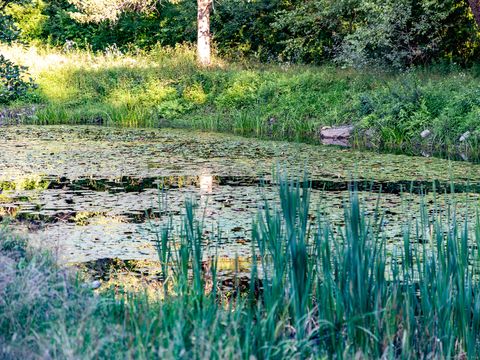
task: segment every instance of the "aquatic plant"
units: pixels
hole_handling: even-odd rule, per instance
[[[354,186],[344,204],[343,226],[334,227],[320,210],[312,217],[309,182],[283,179],[278,184],[280,202],[276,205],[267,202],[256,218],[251,237],[255,240],[249,280],[244,280],[234,274],[234,289],[226,292],[217,273],[215,249],[207,261],[202,217],[197,216],[195,201],[186,201],[183,225],[175,230],[168,221],[158,231],[157,243],[163,272],[163,289],[157,299],[142,292],[128,292],[119,287],[101,290],[97,297],[72,276],[45,260],[45,254],[26,249],[20,256],[12,254],[12,249],[26,244],[11,247],[11,235],[4,229],[0,234],[2,243],[0,261],[2,269],[0,280],[0,354],[13,358],[41,354],[54,358],[90,357],[113,358],[159,356],[163,358],[320,358],[324,357],[357,358],[476,358],[480,353],[480,281],[478,274],[480,235],[480,216],[474,224],[458,221],[455,195],[448,195],[447,207],[435,206],[431,212],[424,203],[418,213],[403,218],[403,244],[388,248],[381,208],[370,214]],[[478,211],[476,204],[467,204],[469,211]]]

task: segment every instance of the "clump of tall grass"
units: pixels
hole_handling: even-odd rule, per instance
[[[478,215],[475,225],[458,221],[454,202],[446,209],[422,207],[419,214],[403,219],[403,242],[392,246],[383,228],[382,210],[368,215],[358,191],[353,188],[344,203],[343,226],[334,227],[320,211],[312,215],[308,181],[279,180],[279,205],[266,203],[252,225],[253,253],[249,284],[243,292],[238,290],[240,280],[236,279],[237,290],[229,295],[224,293],[218,277],[216,256],[207,256],[202,220],[195,215],[195,202],[185,203],[184,222],[180,229],[174,229],[171,222],[158,229],[157,246],[163,272],[164,285],[162,297],[153,299],[142,293],[102,290],[97,297],[39,253],[24,251],[13,257],[14,246],[8,233],[1,232],[2,245],[0,263],[4,269],[0,283],[0,353],[15,357],[41,355],[54,358],[69,358],[78,356],[114,358],[159,356],[163,358],[313,358],[326,357],[349,358],[476,358],[480,352],[480,288],[479,267],[480,223]],[[478,211],[472,204],[469,211]]]
[[[356,127],[356,138],[351,142],[355,146],[418,154],[422,152],[447,156],[460,155],[465,158],[478,158],[478,144],[480,132],[477,120],[480,106],[478,99],[477,76],[475,71],[454,71],[440,74],[435,68],[413,70],[407,74],[396,74],[342,69],[332,66],[316,67],[226,63],[216,57],[212,68],[203,69],[196,66],[194,49],[185,45],[172,48],[158,46],[149,51],[133,49],[124,53],[113,47],[101,53],[88,50],[5,46],[0,47],[3,55],[17,63],[27,66],[40,87],[23,102],[37,101],[42,104],[28,121],[39,124],[82,124],[89,123],[125,126],[175,126],[228,132],[242,135],[319,143],[319,131],[325,126],[350,124]],[[419,134],[428,129],[432,135],[424,140]]]

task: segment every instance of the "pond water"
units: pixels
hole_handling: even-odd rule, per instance
[[[175,226],[180,226],[185,199],[194,199],[198,205],[198,215],[205,218],[205,234],[214,234],[219,225],[223,233],[213,241],[206,241],[206,248],[215,248],[221,258],[226,260],[235,258],[248,259],[251,253],[250,230],[252,220],[264,205],[265,198],[273,206],[277,201],[277,190],[272,180],[279,169],[295,175],[307,172],[312,182],[312,209],[321,213],[335,223],[341,225],[342,203],[348,196],[348,185],[353,176],[358,181],[367,210],[373,212],[378,196],[367,191],[371,185],[376,190],[382,189],[380,207],[385,215],[385,233],[393,244],[401,235],[401,225],[406,211],[416,214],[419,199],[416,195],[401,194],[399,190],[413,186],[414,191],[435,186],[439,191],[450,190],[450,184],[472,203],[478,203],[480,188],[480,165],[436,159],[372,153],[339,148],[259,140],[187,130],[159,129],[126,129],[86,126],[14,126],[0,128],[0,216],[13,218],[12,226],[28,235],[34,243],[57,250],[60,261],[68,263],[89,263],[100,259],[157,260],[155,247],[156,229],[171,214]],[[445,194],[439,201],[444,208],[450,197]],[[433,202],[433,195],[427,195],[427,202]],[[462,216],[475,216],[465,210]]]

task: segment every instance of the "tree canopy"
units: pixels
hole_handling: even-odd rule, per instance
[[[148,11],[153,9],[156,3],[156,0],[68,0],[69,3],[75,6],[79,10],[70,12],[71,16],[76,20],[82,22],[93,22],[98,23],[104,21],[117,21],[120,15],[124,12],[128,11],[143,12]]]
[[[42,41],[61,46],[68,40],[80,47],[90,47],[96,50],[105,48],[114,44],[120,48],[135,46],[148,49],[156,44],[173,46],[179,43],[193,43],[197,41],[199,20],[205,12],[205,7],[201,12],[199,5],[206,7],[211,18],[211,33],[206,34],[207,39],[211,38],[215,49],[220,55],[235,58],[249,57],[264,62],[272,61],[319,64],[332,61],[342,65],[357,66],[383,66],[400,68],[413,65],[444,61],[449,61],[466,65],[476,61],[480,54],[479,28],[476,22],[480,21],[480,0],[446,0],[335,0],[224,0],[212,2],[208,0],[189,1],[123,0],[40,0],[16,2],[5,0],[0,2],[0,9],[9,16],[0,17],[0,21],[10,21],[9,25],[2,28],[13,28],[12,24],[22,30],[25,39]]]

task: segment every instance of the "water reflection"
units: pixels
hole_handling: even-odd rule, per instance
[[[213,176],[211,175],[200,175],[199,178],[199,182],[200,190],[202,194],[211,194],[213,191]]]

